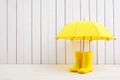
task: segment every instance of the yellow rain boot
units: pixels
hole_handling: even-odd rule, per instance
[[[82,56],[83,52],[77,51],[74,53],[74,63],[73,67],[72,67],[68,70],[71,72],[78,72],[76,71],[82,67]]]
[[[76,72],[84,74],[92,71],[92,59],[93,53],[91,52],[84,52],[83,54],[82,67],[83,68],[78,69],[78,71]]]

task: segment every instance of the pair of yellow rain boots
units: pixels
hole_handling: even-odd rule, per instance
[[[74,53],[74,58],[75,56],[74,61],[74,63],[73,67],[72,67],[68,70],[71,72],[77,72],[83,74],[87,73],[92,71],[92,59],[93,53],[91,52],[82,52],[78,51]]]

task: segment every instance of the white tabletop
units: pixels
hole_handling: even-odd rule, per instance
[[[94,65],[94,71],[86,74],[81,74],[70,72],[68,70],[71,65],[40,65],[20,64],[14,65],[16,64],[1,64],[0,67],[0,80],[120,80],[120,65]]]

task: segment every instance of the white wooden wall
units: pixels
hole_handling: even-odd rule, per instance
[[[89,20],[101,23],[107,27],[116,38],[118,40],[112,41],[93,41],[90,46],[89,48],[89,42],[87,41],[84,43],[88,46],[84,48],[88,52],[90,48],[94,53],[94,64],[120,64],[120,0],[0,0],[0,63],[7,64],[12,64],[10,63],[17,64],[69,64],[73,63],[73,55],[74,51],[78,50],[82,50],[82,41],[77,40],[79,41],[60,40],[56,41],[55,38],[56,34],[60,31],[65,24],[69,22],[74,21],[83,20],[81,19]]]

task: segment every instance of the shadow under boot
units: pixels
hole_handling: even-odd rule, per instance
[[[74,53],[74,63],[73,67],[72,67],[68,70],[71,72],[78,72],[76,71],[82,67],[82,56],[83,52],[77,51]]]
[[[84,52],[83,54],[82,67],[76,71],[79,73],[84,74],[92,71],[92,59],[93,53],[91,52]]]

